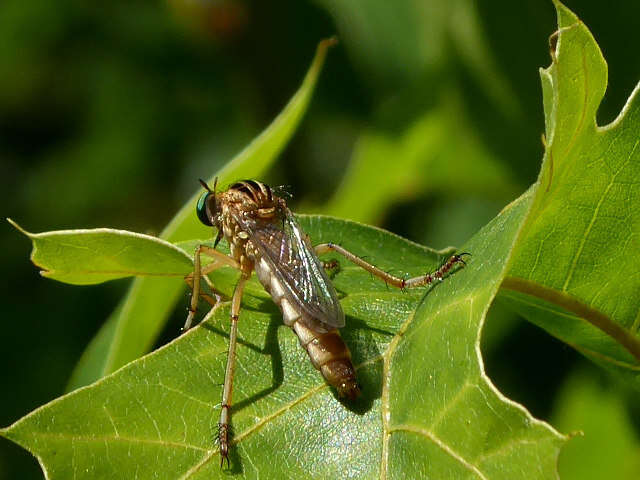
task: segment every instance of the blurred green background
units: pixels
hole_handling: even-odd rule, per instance
[[[290,186],[294,211],[327,213],[380,225],[410,239],[437,248],[461,244],[535,180],[543,153],[540,137],[544,127],[538,68],[549,65],[548,38],[555,28],[555,11],[550,1],[322,0],[312,2],[183,0],[91,3],[68,0],[33,2],[5,0],[0,5],[0,188],[3,194],[3,216],[12,218],[31,231],[107,226],[157,234],[198,186],[197,179],[211,174],[250,141],[276,115],[299,85],[320,39],[337,33],[341,43],[330,53],[310,109],[292,143],[263,181]],[[564,432],[584,430],[560,458],[563,478],[640,478],[640,406],[635,396],[559,341],[509,313],[497,302],[490,313],[483,346],[488,374],[503,392]],[[125,292],[129,281],[118,281],[94,287],[72,287],[41,278],[28,260],[30,242],[5,223],[0,232],[3,276],[0,425],[5,426],[63,393],[76,360]],[[599,112],[600,125],[615,118],[640,76],[640,60],[630,46],[639,44],[640,2],[603,3],[583,0],[565,2],[591,29],[609,64],[609,89]],[[0,479],[42,478],[36,460],[3,438],[0,442]],[[184,319],[187,294],[159,343],[175,338]]]

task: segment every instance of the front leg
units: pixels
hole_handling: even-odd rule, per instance
[[[183,330],[187,330],[190,328],[197,309],[198,300],[200,296],[200,278],[205,275],[223,266],[230,266],[239,269],[240,267],[239,263],[233,258],[205,245],[200,245],[195,249],[194,258],[194,271],[185,277],[185,281],[192,286],[192,293],[189,311]],[[212,263],[201,269],[201,254],[204,254],[215,259]]]
[[[222,300],[222,296],[214,291],[212,296],[201,291],[200,292],[199,296],[210,305],[214,307]],[[184,277],[184,282],[188,285],[189,289],[193,290],[193,275],[191,274]],[[210,287],[211,287],[213,291],[213,285],[208,281]],[[205,280],[209,279],[205,276]]]

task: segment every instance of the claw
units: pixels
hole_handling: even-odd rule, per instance
[[[467,264],[463,258],[462,257],[466,255],[471,256],[472,256],[472,254],[468,252],[461,252],[463,253],[456,254],[453,256],[456,262],[461,262],[465,267]]]

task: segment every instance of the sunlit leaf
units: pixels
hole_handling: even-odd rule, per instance
[[[31,239],[33,246],[31,260],[40,268],[43,276],[67,283],[81,285],[94,284],[130,276],[185,276],[194,268],[192,258],[182,250],[177,248],[172,244],[155,237],[126,231],[103,228],[87,230],[82,229],[47,232],[35,234],[25,231],[13,221],[8,221]]]
[[[248,478],[398,478],[552,478],[563,437],[528,414],[525,409],[500,395],[484,374],[478,345],[483,319],[502,279],[515,236],[528,207],[531,195],[525,195],[474,237],[464,248],[474,253],[468,265],[434,287],[403,291],[391,289],[359,268],[343,262],[334,280],[347,316],[347,326],[341,333],[351,349],[364,396],[353,404],[341,402],[314,369],[292,331],[284,326],[276,307],[256,283],[248,288],[239,325],[238,360],[234,388],[232,471]],[[35,453],[50,478],[154,478],[160,474],[165,478],[225,478],[214,441],[227,344],[229,306],[223,303],[207,321],[170,344],[86,388],[71,393],[39,409],[1,433]],[[403,275],[417,275],[436,268],[450,252],[437,253],[375,228],[324,217],[301,217],[302,225],[315,242],[337,241],[380,266]],[[224,271],[211,276],[217,288],[229,290],[234,284]]]
[[[635,89],[619,117],[609,125],[600,128],[596,123],[596,113],[607,86],[607,66],[598,46],[585,25],[565,7],[556,2],[559,29],[551,66],[541,72],[545,108],[547,149],[533,204],[517,244],[513,265],[504,284],[503,299],[524,316],[574,347],[603,367],[621,375],[636,388],[640,389],[640,235],[640,85]]]

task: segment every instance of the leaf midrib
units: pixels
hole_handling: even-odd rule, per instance
[[[613,321],[610,317],[564,292],[558,291],[535,282],[517,277],[507,276],[503,281],[501,287],[535,297],[560,307],[574,314],[580,319],[589,323],[613,339],[640,362],[640,338],[636,337],[631,331]]]

